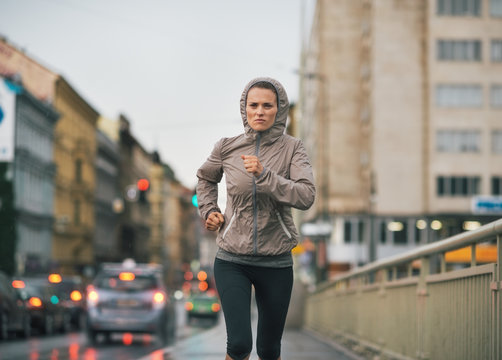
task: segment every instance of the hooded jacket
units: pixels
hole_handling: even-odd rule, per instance
[[[247,84],[240,98],[240,109],[244,127],[244,133],[234,137],[220,139],[215,145],[211,154],[197,172],[198,182],[196,189],[200,214],[204,220],[213,211],[221,212],[218,206],[218,184],[225,173],[227,200],[224,215],[225,221],[219,231],[216,241],[218,246],[226,252],[239,255],[272,256],[288,253],[298,242],[298,235],[291,212],[291,207],[306,210],[312,205],[315,197],[315,189],[311,165],[301,140],[285,134],[285,130],[289,107],[287,95],[281,84],[272,78],[256,78]],[[252,129],[247,122],[246,103],[248,90],[256,83],[265,80],[275,87],[278,98],[278,111],[272,128],[259,132]],[[263,172],[257,177],[245,170],[241,155],[256,155],[264,168]]]

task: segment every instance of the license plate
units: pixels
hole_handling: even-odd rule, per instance
[[[134,307],[139,305],[139,303],[137,300],[129,299],[118,299],[116,302],[117,306],[120,307]]]

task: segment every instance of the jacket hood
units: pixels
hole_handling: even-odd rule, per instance
[[[258,133],[258,132],[250,127],[247,120],[246,107],[247,94],[251,87],[255,84],[262,81],[272,84],[276,90],[278,97],[278,110],[273,126],[262,133],[262,139],[265,138],[269,141],[274,141],[279,137],[284,134],[289,110],[289,101],[285,89],[277,80],[267,77],[259,77],[250,81],[245,87],[240,100],[240,109],[246,136],[254,139]]]

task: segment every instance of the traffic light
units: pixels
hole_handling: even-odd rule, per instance
[[[148,179],[144,178],[142,178],[138,180],[136,185],[139,192],[139,202],[144,203],[146,203],[147,202],[146,195],[150,185]]]
[[[192,203],[194,207],[198,208],[198,201],[197,197],[196,190],[193,191],[192,199]]]

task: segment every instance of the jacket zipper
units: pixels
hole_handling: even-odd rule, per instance
[[[236,217],[236,213],[235,210],[230,221],[228,224],[227,228],[225,230],[222,235],[222,239],[224,239],[231,226],[234,221]]]
[[[256,195],[256,184],[254,174],[253,176],[253,251],[256,256],[257,252],[257,214]],[[258,158],[260,144],[261,136],[260,132],[257,135],[256,143],[255,156],[257,156]]]
[[[276,208],[276,213],[278,217],[280,223],[282,227],[288,238],[289,239],[291,239],[291,234],[288,230],[285,224],[279,211]]]

